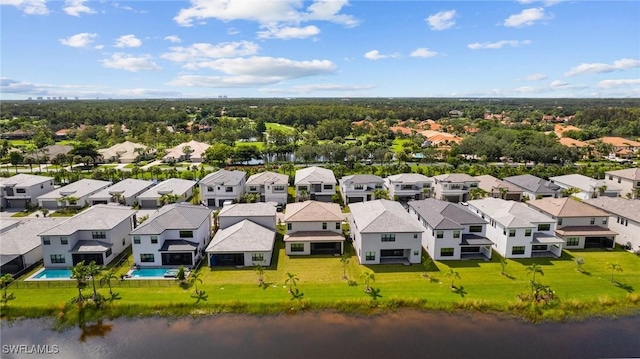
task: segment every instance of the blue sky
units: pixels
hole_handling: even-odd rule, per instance
[[[297,97],[640,97],[640,2],[636,1],[410,1],[282,0],[94,1],[0,0],[1,39],[0,66],[0,93],[2,99],[22,99],[52,96],[87,99],[102,98]]]

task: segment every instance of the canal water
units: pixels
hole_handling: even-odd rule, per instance
[[[2,358],[92,358],[305,358],[582,358],[640,357],[640,316],[617,319],[591,319],[577,322],[532,324],[515,319],[483,314],[448,314],[408,310],[369,317],[351,316],[327,312],[272,316],[223,315],[212,317],[167,319],[163,318],[126,319],[88,324],[83,329],[73,328],[60,332],[51,329],[51,320],[27,320],[10,323],[3,322],[1,334]],[[38,348],[43,354],[33,354]]]

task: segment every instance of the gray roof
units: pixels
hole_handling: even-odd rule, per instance
[[[144,180],[134,179],[128,178],[130,179],[125,179],[109,187],[97,192],[87,198],[90,200],[96,199],[111,198],[114,193],[121,193],[125,197],[130,197],[140,193],[140,192],[144,191],[150,187],[154,186],[153,182]]]
[[[100,231],[107,231],[112,229],[124,221],[129,219],[136,211],[130,207],[106,205],[97,205],[88,208],[88,209],[70,218],[50,229],[41,233],[40,236],[67,236],[81,230]]]
[[[275,231],[268,229],[249,220],[244,220],[227,228],[218,231],[208,246],[205,252],[238,252],[261,251],[272,251],[275,241]]]
[[[608,171],[604,173],[609,174],[627,179],[634,180],[640,180],[640,168],[628,168],[628,169],[609,171]]]
[[[640,200],[634,200],[622,198],[600,197],[599,198],[587,199],[582,201],[587,204],[603,210],[609,213],[629,219],[634,221],[640,223]]]
[[[508,177],[504,178],[504,181],[511,183],[521,188],[526,191],[534,194],[543,193],[550,193],[554,194],[561,191],[561,187],[551,182],[535,176],[528,174],[524,174],[526,175],[521,175]]]
[[[399,202],[387,200],[376,200],[359,203],[349,204],[352,217],[360,233],[376,233],[399,232],[422,232],[424,229],[417,220],[406,211]]]
[[[41,245],[41,241],[38,234],[51,228],[65,221],[67,218],[40,218],[21,222],[13,227],[4,231],[0,237],[0,253],[3,257],[2,261],[0,265],[7,263],[4,260],[6,255],[13,258],[7,257],[8,261],[20,255],[25,254]]]
[[[276,208],[275,203],[265,203],[261,202],[259,203],[249,203],[235,204],[224,206],[220,211],[218,215],[220,217],[243,217],[270,216],[276,216]]]
[[[428,182],[432,182],[433,179],[424,175],[415,173],[404,173],[386,177],[390,182],[407,183]]]
[[[59,188],[38,197],[38,200],[44,199],[47,200],[56,200],[66,195],[80,198],[94,193],[111,185],[113,182],[88,179],[83,179]]]
[[[164,240],[162,247],[158,250],[161,252],[183,252],[187,251],[190,252],[195,251],[198,247],[198,243],[190,241],[179,239],[181,240]]]
[[[246,185],[256,185],[273,184],[277,184],[288,185],[289,176],[284,174],[277,173],[268,171],[264,172],[258,173],[249,177],[247,181],[246,180]]]
[[[601,187],[605,185],[608,191],[621,191],[620,187],[613,185],[605,184],[605,180],[598,180],[593,178],[578,174],[572,174],[560,176],[550,177],[550,181],[554,182],[554,183],[580,189],[581,190],[587,192],[597,191]]]
[[[139,199],[156,199],[161,197],[164,195],[169,193],[179,195],[183,195],[195,186],[197,182],[189,180],[180,179],[176,178],[172,178],[161,182],[138,196]]]
[[[42,183],[47,182],[53,181],[53,177],[49,177],[27,174],[22,173],[6,178],[0,178],[0,186],[5,187],[5,186],[16,187],[28,187]]]
[[[109,243],[95,240],[79,240],[70,251],[71,253],[84,252],[104,252],[111,248],[113,244]]]
[[[294,185],[301,185],[317,183],[331,183],[336,184],[337,182],[334,174],[332,170],[314,166],[302,169],[296,171]]]
[[[46,155],[51,159],[55,158],[58,154],[68,154],[73,148],[73,146],[67,145],[51,145],[45,147]]]
[[[19,220],[9,219],[2,218],[2,220],[0,220],[0,233],[3,233],[17,226],[24,221]]]
[[[441,182],[452,182],[456,183],[461,182],[477,182],[479,181],[475,178],[467,174],[457,173],[451,173],[447,174],[444,174],[436,176],[434,176],[434,179]]]
[[[565,244],[564,240],[561,239],[553,235],[548,234],[540,232],[534,232],[533,235],[531,243],[534,244]]]
[[[434,199],[426,199],[417,201],[411,201],[407,204],[412,208],[434,229],[461,229],[468,224],[486,224],[486,222],[472,212],[466,207],[458,204]]]
[[[201,179],[200,183],[204,185],[219,185],[232,186],[239,185],[242,180],[246,175],[246,172],[237,170],[233,171],[229,171],[224,169],[222,169],[215,172],[209,174]]]
[[[183,203],[177,203],[163,206],[154,213],[149,218],[130,233],[130,235],[147,235],[160,234],[169,229],[186,230],[199,228],[207,219],[211,217],[213,210],[208,207]]]
[[[470,233],[469,233],[464,234],[463,232],[462,236],[462,240],[460,244],[461,245],[477,246],[480,245],[492,245],[493,243],[492,241],[485,237]]]
[[[380,183],[384,183],[384,179],[380,176],[368,174],[359,174],[357,175],[353,175],[342,177],[341,182],[345,184],[352,184],[350,183],[359,184]]]
[[[536,227],[537,223],[555,223],[555,220],[535,210],[520,202],[510,201],[494,198],[485,198],[478,200],[472,200],[468,202],[469,207],[476,208],[507,228],[525,228]]]
[[[499,179],[493,176],[489,175],[483,175],[474,177],[479,181],[478,187],[490,193],[495,191],[499,191],[500,188],[505,188],[509,192],[522,192],[522,189],[508,182]]]

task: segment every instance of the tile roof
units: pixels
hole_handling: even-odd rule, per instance
[[[576,140],[572,138],[567,137],[563,137],[559,139],[560,144],[567,147],[577,147],[579,148],[591,146],[590,144],[582,141]]]
[[[578,174],[571,174],[569,175],[564,175],[560,176],[550,177],[550,181],[560,185],[564,185],[569,187],[573,187],[589,193],[595,191],[599,191],[599,187],[606,186],[608,191],[619,191],[622,189],[620,187],[613,185],[605,185],[605,180],[598,180],[593,178]]]
[[[9,261],[17,256],[25,254],[41,245],[41,240],[39,234],[65,221],[67,218],[39,218],[26,221],[21,221],[16,225],[3,231],[0,237],[0,254],[3,256],[13,256]],[[3,259],[1,265],[6,263]]]
[[[193,152],[190,155],[191,158],[204,158],[204,153],[210,146],[209,144],[192,140],[192,141],[179,144],[179,145],[174,147],[167,150],[166,155],[162,158],[166,159],[173,158],[179,158],[184,155],[183,148],[188,145]]]
[[[535,176],[529,174],[507,177],[502,180],[513,184],[529,192],[534,194],[541,193],[556,193],[561,191],[561,187],[551,182]]]
[[[409,207],[413,208],[433,229],[462,229],[465,225],[472,224],[487,224],[484,220],[473,213],[467,207],[454,203],[432,199],[427,199],[423,200],[413,201],[408,202]]]
[[[529,206],[547,213],[553,216],[562,218],[571,217],[608,217],[607,213],[603,211],[569,197],[564,198],[544,198],[527,202]]]
[[[113,246],[113,244],[96,240],[79,240],[70,251],[72,253],[85,252],[104,252]]]
[[[38,201],[42,199],[48,200],[61,198],[63,195],[72,196],[80,198],[91,194],[109,186],[113,183],[109,181],[94,180],[90,179],[82,179],[72,183],[45,194],[38,197]]]
[[[620,137],[603,137],[601,138],[588,141],[590,142],[594,142],[601,141],[604,143],[613,145],[615,147],[640,147],[640,142]]]
[[[182,239],[177,240],[164,240],[163,244],[159,250],[161,252],[186,252],[184,251],[192,252],[197,249],[199,244],[195,242],[189,241]]]
[[[187,180],[175,178],[171,178],[161,182],[155,186],[144,192],[137,197],[141,200],[144,199],[156,199],[162,197],[162,195],[171,193],[174,194],[181,195],[187,192],[194,187],[198,183],[195,181]]]
[[[617,232],[598,226],[568,226],[560,229],[556,229],[556,234],[564,236],[614,236],[618,234]]]
[[[213,210],[208,207],[183,203],[176,203],[163,206],[154,213],[149,218],[130,233],[130,235],[160,234],[169,229],[183,230],[195,229],[199,228],[207,219],[211,217]]]
[[[108,148],[98,150],[99,153],[102,154],[105,159],[118,158],[124,160],[134,161],[139,155],[135,150],[137,148],[147,149],[147,145],[136,143],[129,141],[125,141],[125,142],[114,145]]]
[[[285,235],[283,239],[284,242],[333,242],[344,241],[345,237],[342,235],[334,232],[328,231],[300,231]]]
[[[240,184],[242,180],[246,176],[246,172],[236,170],[230,171],[223,169],[219,170],[209,174],[201,179],[200,183],[204,185],[216,185],[235,186]]]
[[[330,203],[315,201],[304,201],[306,202],[291,203],[287,205],[284,217],[284,222],[305,222],[344,221],[345,216],[341,211],[340,206],[336,203]]]
[[[630,219],[636,222],[640,223],[640,200],[634,200],[622,198],[600,197],[599,198],[587,199],[582,201],[587,204],[603,210],[609,213],[626,218]]]
[[[258,203],[245,203],[233,204],[225,206],[219,211],[218,217],[228,217],[271,216],[275,216],[277,211],[274,203],[265,203],[262,202]]]
[[[403,173],[401,174],[393,175],[386,177],[390,182],[397,183],[407,183],[428,182],[432,182],[433,179],[424,175],[415,173]]]
[[[113,185],[95,193],[93,195],[89,196],[89,200],[105,198],[110,198],[115,193],[121,193],[125,197],[129,197],[133,195],[137,194],[155,185],[153,182],[145,180],[134,179],[128,178],[130,179],[125,179]]]
[[[246,185],[254,185],[273,184],[277,184],[288,185],[289,177],[288,175],[278,173],[274,172],[267,171],[265,172],[258,173],[249,177],[246,182]]]
[[[46,182],[53,181],[53,177],[49,177],[27,174],[21,173],[5,178],[0,178],[0,186],[4,187],[7,186],[28,187],[42,183]]]
[[[610,171],[604,172],[608,175],[609,174],[623,178],[633,180],[635,181],[640,180],[640,168],[629,168],[627,169]]]
[[[522,203],[493,198],[486,198],[478,200],[472,200],[468,202],[470,209],[476,208],[507,228],[526,228],[535,227],[537,223],[555,223],[553,219],[533,209]]]
[[[384,183],[384,179],[380,176],[368,174],[356,174],[358,175],[353,175],[342,177],[341,182],[345,184],[349,184],[353,183],[357,184],[380,183]]]
[[[294,185],[304,184],[323,183],[330,183],[337,184],[337,182],[334,174],[331,170],[315,166],[302,169],[296,171]]]
[[[505,188],[509,192],[523,192],[520,188],[508,182],[499,179],[490,175],[482,175],[478,176],[473,177],[479,181],[478,187],[490,193],[495,191],[499,191],[500,188]]]
[[[121,223],[127,220],[137,212],[130,207],[109,205],[101,205],[91,206],[86,210],[41,233],[40,236],[66,236],[71,235],[80,230],[97,231],[107,231],[112,229]]]
[[[434,179],[441,182],[477,182],[479,181],[475,178],[467,174],[459,173],[450,173],[448,174],[444,174],[436,176],[434,176]]]
[[[360,233],[374,233],[397,232],[422,232],[424,229],[417,220],[408,213],[399,202],[381,199],[367,202],[349,204],[353,220],[356,225],[357,229]]]
[[[264,227],[249,220],[244,220],[227,228],[218,231],[207,247],[206,252],[242,252],[259,251],[264,252],[273,250],[275,239],[275,231]]]

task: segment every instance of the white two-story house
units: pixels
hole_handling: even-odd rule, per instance
[[[349,205],[351,213],[350,220],[350,226],[351,236],[358,260],[362,264],[386,264],[395,263],[412,264],[421,262],[422,237],[424,229],[417,220],[408,213],[399,202],[382,199],[360,203],[353,203]]]
[[[408,205],[410,214],[416,217],[426,230],[422,239],[422,245],[433,260],[483,259],[491,260],[493,242],[486,237],[486,222],[481,218],[477,216],[466,207],[459,204],[433,199],[426,199],[418,201],[410,201]]]
[[[122,204],[128,206],[134,206],[138,203],[138,196],[148,190],[155,185],[152,181],[150,181],[128,178],[130,179],[124,179],[109,187],[95,193],[87,198],[91,205],[101,204],[116,203]]]
[[[79,208],[90,205],[89,196],[90,196],[110,186],[113,182],[100,180],[86,179],[83,179],[69,184],[39,196],[37,200],[40,207],[54,210],[63,207],[68,207]]]
[[[412,200],[419,200],[432,197],[433,193],[433,179],[424,175],[415,173],[405,173],[388,176],[385,180],[385,185],[389,192],[390,198],[398,201],[405,202]]]
[[[245,186],[245,193],[258,194],[260,202],[275,202],[284,206],[287,202],[288,194],[288,188],[289,176],[284,174],[267,171],[252,175],[247,180]]]
[[[582,202],[609,213],[609,217],[608,228],[618,233],[615,242],[631,251],[640,251],[640,201],[621,198],[598,197],[600,198],[588,199]]]
[[[364,174],[359,175],[352,175],[343,177],[340,181],[340,191],[344,204],[370,201],[376,199],[373,193],[376,190],[385,190],[384,179],[376,175]]]
[[[203,206],[181,203],[177,203],[164,206],[151,215],[147,220],[129,233],[132,243],[133,259],[136,265],[143,267],[161,267],[165,266],[172,267],[183,266],[191,268],[203,257],[205,248],[211,240],[212,230],[212,216],[213,210]]]
[[[541,213],[529,207],[524,203],[493,198],[484,198],[484,199],[468,201],[469,209],[488,222],[486,233],[487,238],[494,242],[493,247],[502,257],[509,258],[556,257],[561,257],[564,241],[555,236],[556,221],[552,218]]]
[[[579,174],[569,174],[560,176],[550,177],[550,181],[563,189],[576,189],[580,191],[571,195],[580,199],[596,198],[601,196],[614,197],[619,197],[622,189],[619,184],[608,184],[603,180],[599,180]]]
[[[640,199],[640,168],[628,168],[628,169],[609,171],[605,172],[604,184],[608,187],[617,187],[621,189],[620,195],[624,197],[636,199]]]
[[[434,190],[435,198],[445,201],[457,203],[460,202],[466,202],[469,198],[469,193],[471,189],[478,188],[479,180],[467,174],[451,173],[453,174],[445,174],[434,176]]]
[[[286,230],[284,238],[285,248],[285,253],[290,256],[321,254],[342,254],[345,237],[342,232],[342,223],[345,217],[337,203],[330,203],[315,201],[307,201],[289,204],[284,216],[284,221],[286,226]]]
[[[242,171],[230,171],[223,169],[209,174],[202,179],[199,183],[200,189],[201,203],[209,207],[214,208],[222,207],[225,201],[239,202],[245,192],[246,172]]]
[[[337,182],[333,171],[319,167],[313,166],[296,171],[294,183],[296,191],[296,201],[301,202],[307,200],[314,200],[326,202],[332,202],[332,196],[335,195]]]
[[[67,268],[73,266],[82,261],[87,264],[94,260],[97,265],[107,265],[121,253],[130,243],[129,234],[136,222],[134,214],[137,212],[129,207],[122,206],[96,205],[39,234],[42,244],[44,264],[45,268]]]
[[[197,183],[196,181],[187,180],[178,178],[171,178],[157,184],[146,191],[138,195],[138,202],[141,208],[154,209],[170,203],[178,203],[188,201],[193,195],[193,190]]]
[[[19,174],[6,178],[0,178],[0,205],[4,208],[24,209],[28,203],[37,203],[37,197],[54,190],[54,179],[50,177],[26,174]]]

